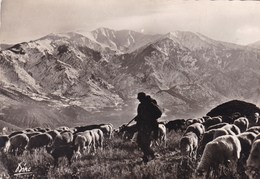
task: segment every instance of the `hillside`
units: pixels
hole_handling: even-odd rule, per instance
[[[77,123],[110,120],[119,124],[130,120],[135,115],[137,103],[136,94],[141,91],[146,92],[154,97],[164,109],[166,118],[179,117],[194,117],[203,115],[217,105],[226,101],[235,99],[248,101],[259,105],[260,67],[259,59],[260,51],[254,48],[214,40],[201,34],[184,31],[178,31],[156,35],[148,35],[128,30],[117,31],[105,28],[100,28],[90,32],[70,32],[62,34],[51,34],[36,40],[15,45],[0,52],[0,78],[1,96],[0,101],[1,105],[0,112],[6,114],[5,121],[13,121],[14,126],[21,123],[17,122],[20,118],[26,119],[22,123],[26,125],[59,125],[73,121]],[[23,115],[19,118],[18,113]]]
[[[257,69],[259,69],[259,52],[253,49],[249,49],[242,46],[212,40],[204,36],[189,32],[177,32],[167,34],[162,38],[156,42],[139,49],[132,53],[121,55],[118,60],[116,57],[113,62],[120,67],[119,73],[114,75],[115,79],[113,84],[122,91],[130,96],[135,94],[138,90],[144,90],[154,94],[168,109],[172,109],[175,114],[179,112],[183,114],[188,111],[195,113],[208,107],[213,106],[230,99],[252,99],[251,96],[255,95],[257,90],[259,90],[259,81],[260,77]]]
[[[257,48],[255,49],[260,49],[260,41],[257,41],[255,42],[247,45],[250,47]]]

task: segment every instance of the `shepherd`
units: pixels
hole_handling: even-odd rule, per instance
[[[157,104],[157,101],[152,98],[151,97],[146,95],[144,92],[139,92],[137,98],[140,102],[137,109],[137,116],[133,119],[136,121],[137,125],[138,132],[137,137],[137,143],[144,155],[143,156],[143,162],[146,163],[151,160],[155,159],[155,154],[151,147],[152,138],[153,139],[158,137],[158,124],[157,119],[161,117],[162,113],[162,112]]]

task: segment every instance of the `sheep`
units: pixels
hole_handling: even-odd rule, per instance
[[[250,127],[247,131],[248,132],[254,132],[255,134],[259,134],[260,132],[260,126],[252,126],[254,127]]]
[[[240,141],[242,149],[241,154],[241,158],[243,154],[243,157],[244,155],[246,159],[247,159],[250,153],[251,147],[254,141],[255,140],[257,139],[257,135],[255,133],[251,132],[244,132],[238,135],[237,136]]]
[[[118,134],[121,135],[124,140],[132,140],[134,136],[137,132],[137,126],[136,124],[127,126],[125,124],[121,126],[120,125]]]
[[[91,131],[93,134],[93,140],[95,140],[95,145],[94,149],[96,152],[96,148],[101,148],[99,149],[103,150],[103,146],[104,136],[103,132],[99,129],[92,129]]]
[[[18,134],[14,136],[13,135],[10,139],[10,145],[9,152],[15,155],[19,155],[22,154],[29,142],[29,137],[28,139],[27,135],[22,133],[23,134]]]
[[[35,128],[34,129],[35,132],[39,132],[43,133],[47,131],[46,129],[39,127]]]
[[[74,145],[78,146],[77,147],[77,153],[80,153],[80,150],[82,154],[87,148],[87,153],[89,153],[91,148],[91,146],[95,145],[95,141],[93,141],[93,136],[92,131],[84,131],[86,132],[81,132],[76,134],[75,138]]]
[[[25,132],[21,131],[14,131],[16,132],[12,132],[11,135],[10,133],[8,137],[10,138],[14,136],[19,134],[23,134]]]
[[[65,131],[66,132],[61,132],[61,134],[57,135],[54,140],[52,144],[52,146],[53,148],[65,145],[72,144],[73,142],[73,138],[74,140],[73,134],[71,132]]]
[[[26,132],[28,133],[24,133],[28,136],[29,139],[34,136],[39,134],[43,134],[39,132]]]
[[[241,132],[243,132],[247,130],[249,126],[249,122],[247,118],[245,117],[241,117],[237,119],[234,121],[234,124],[239,128]]]
[[[68,160],[69,165],[71,165],[72,161],[72,158],[74,154],[77,149],[77,147],[71,144],[68,144],[64,145],[55,147],[51,146],[53,147],[46,147],[47,152],[54,158],[54,166],[57,167],[58,165],[58,161],[60,157],[66,157]]]
[[[218,137],[225,135],[229,135],[229,132],[224,129],[220,128],[216,128],[218,129],[212,129],[208,131],[206,131],[203,135],[199,144],[198,151],[198,155],[202,155],[203,152],[205,148],[206,144],[210,142]]]
[[[212,129],[215,129],[224,127],[224,126],[229,124],[227,123],[222,123],[224,122],[220,123],[219,123],[211,126],[206,129],[206,131],[208,131]]]
[[[106,124],[93,124],[93,125],[79,126],[75,127],[76,131],[75,133],[82,132],[89,130],[96,129],[100,129],[100,125],[101,126]]]
[[[203,152],[207,143],[208,143],[214,139],[214,134],[216,130],[217,129],[211,129],[213,130],[206,131],[203,135],[199,143],[198,149],[197,152],[198,155],[202,155]]]
[[[100,128],[103,132],[105,137],[109,138],[110,140],[112,138],[113,126],[112,124],[102,124],[101,126],[100,124],[99,130]]]
[[[203,135],[205,131],[205,126],[204,128],[203,124],[197,123],[195,123],[187,127],[186,131],[185,132],[185,133],[192,132],[193,132],[197,135],[198,139],[200,139],[202,135]]]
[[[55,140],[56,136],[60,135],[60,133],[56,130],[49,130],[51,131],[47,131],[46,133],[52,136],[53,140]]]
[[[175,119],[177,120],[168,121],[165,125],[165,126],[168,131],[169,132],[173,130],[176,132],[180,130],[180,131],[184,131],[186,128],[185,120],[183,119]]]
[[[213,139],[215,139],[221,136],[228,135],[233,135],[229,133],[231,132],[226,131],[224,128],[219,128],[221,129],[216,129],[213,136]]]
[[[164,124],[159,123],[158,126],[158,136],[154,136],[156,137],[154,138],[156,141],[156,142],[158,141],[160,145],[163,144],[164,144],[164,147],[166,147],[166,139],[167,141],[166,134],[166,128]]]
[[[55,129],[56,130],[59,132],[68,131],[71,130],[66,126],[61,126]]]
[[[188,157],[191,159],[195,159],[196,157],[196,151],[198,147],[198,137],[195,133],[191,132],[187,132],[189,133],[185,133],[182,137],[180,141],[180,147],[181,153],[183,157],[183,158]]]
[[[245,174],[245,170],[246,160],[248,159],[251,149],[252,144],[256,137],[256,134],[252,132],[245,132],[243,133],[242,133],[237,136],[240,142],[241,146],[241,156],[238,162],[238,172],[241,177],[242,175],[242,178],[246,178]]]
[[[70,131],[64,131],[59,134],[61,135],[64,142],[67,143],[72,143],[73,141],[73,133]]]
[[[82,149],[85,147],[86,139],[85,137],[81,135],[77,135],[75,138],[74,145],[77,149],[76,150],[76,159],[79,157],[81,157],[81,152],[82,154],[84,150]]]
[[[22,131],[25,133],[31,133],[35,132],[35,130],[31,128],[28,128]]]
[[[205,122],[203,122],[203,126],[204,125],[206,129],[210,127],[211,126],[221,123],[222,123],[222,118],[218,116],[210,118],[209,117],[206,121],[205,119]]]
[[[232,124],[229,124],[222,127],[222,129],[224,129],[229,132],[230,135],[237,135],[241,133],[240,130],[236,125]]]
[[[187,127],[191,125],[196,123],[200,123],[201,121],[198,119],[187,119],[185,122],[185,124]]]
[[[207,144],[204,151],[196,171],[199,177],[206,173],[206,178],[209,178],[211,170],[214,173],[218,174],[218,170],[221,164],[222,165],[229,166],[234,170],[236,166],[236,163],[240,157],[241,147],[240,143],[237,137],[229,135],[225,135],[217,138]]]
[[[250,179],[259,179],[260,177],[260,139],[256,140],[255,140],[253,144],[251,149],[250,154],[246,162],[246,166],[247,168],[246,173],[249,178]]]
[[[51,144],[53,140],[52,136],[46,133],[42,133],[44,134],[39,134],[31,137],[27,146],[27,150],[31,150],[30,151],[33,149],[41,148],[46,146],[51,145]]]

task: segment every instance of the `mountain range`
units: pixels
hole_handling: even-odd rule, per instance
[[[130,116],[134,117],[137,105],[136,94],[141,91],[146,92],[156,99],[163,108],[166,119],[181,117],[194,117],[205,114],[213,107],[223,102],[234,99],[245,100],[259,105],[260,87],[260,49],[256,43],[245,46],[214,40],[201,34],[185,31],[176,31],[165,34],[150,35],[127,30],[118,31],[106,28],[100,28],[90,32],[78,31],[59,34],[50,34],[39,39],[14,45],[0,52],[0,120],[4,121],[19,127],[74,125],[78,123],[100,121],[105,122],[107,118],[117,118],[124,122],[128,121]]]

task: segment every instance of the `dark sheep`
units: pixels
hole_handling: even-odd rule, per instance
[[[47,131],[46,129],[39,127],[35,128],[34,129],[35,132],[39,132],[43,133]]]
[[[251,149],[251,147],[257,135],[255,133],[251,132],[246,132],[242,133],[237,136],[240,142],[241,146],[241,156],[240,163],[241,161],[242,165],[244,165],[250,153]]]
[[[185,122],[185,124],[187,127],[193,124],[197,123],[201,123],[201,120],[199,119],[187,119]]]
[[[183,119],[175,119],[177,120],[168,121],[165,125],[166,128],[169,132],[173,130],[176,132],[179,131],[184,131],[186,128],[185,120]]]
[[[26,132],[28,133],[24,133],[28,136],[29,139],[34,136],[39,134],[43,134],[40,132]]]
[[[215,139],[221,136],[228,135],[233,135],[229,133],[229,132],[222,128],[218,129],[216,129],[214,134],[213,139]]]
[[[247,118],[245,117],[241,117],[237,119],[234,121],[234,124],[239,128],[241,132],[245,132],[247,130],[249,126],[249,122]]]
[[[100,126],[106,125],[104,124],[95,124],[93,125],[81,126],[75,127],[76,131],[76,133],[79,132],[83,132],[89,130],[96,129],[100,129]]]
[[[10,133],[8,137],[10,138],[14,136],[19,134],[23,134],[25,132],[21,131],[15,131],[17,132],[12,132],[11,135]]]
[[[222,119],[221,116],[217,116],[215,117],[209,118],[206,120],[205,121],[203,124],[204,125],[206,129],[210,127],[211,126],[221,123],[222,123]]]
[[[29,137],[28,139],[27,135],[22,133],[23,134],[18,134],[14,136],[13,135],[10,139],[10,145],[9,152],[15,155],[21,155],[24,151],[29,142]]]
[[[123,139],[127,140],[131,140],[134,136],[134,135],[137,131],[137,125],[135,124],[133,125],[128,125],[130,126],[123,125],[119,127],[119,130],[118,135],[122,137]]]
[[[27,149],[29,150],[45,147],[51,144],[53,140],[51,136],[52,135],[50,135],[46,133],[42,133],[44,134],[39,134],[31,137],[28,144]]]
[[[199,146],[197,152],[198,155],[202,155],[203,152],[207,143],[211,142],[214,138],[214,134],[216,130],[217,129],[211,129],[213,130],[206,131],[203,135],[199,143]]]
[[[206,129],[206,131],[208,131],[212,129],[222,128],[223,127],[229,123],[220,123],[218,124],[213,125]]]
[[[69,144],[65,145],[56,147],[52,148],[54,147],[48,147],[46,148],[48,153],[53,157],[54,161],[54,166],[57,167],[58,167],[58,162],[59,158],[64,157],[66,157],[68,161],[68,162],[70,166],[72,162],[72,158],[77,149],[77,146],[75,146],[71,144]]]
[[[30,133],[35,132],[35,130],[31,128],[27,128],[29,129],[26,129],[22,132],[26,133]]]

